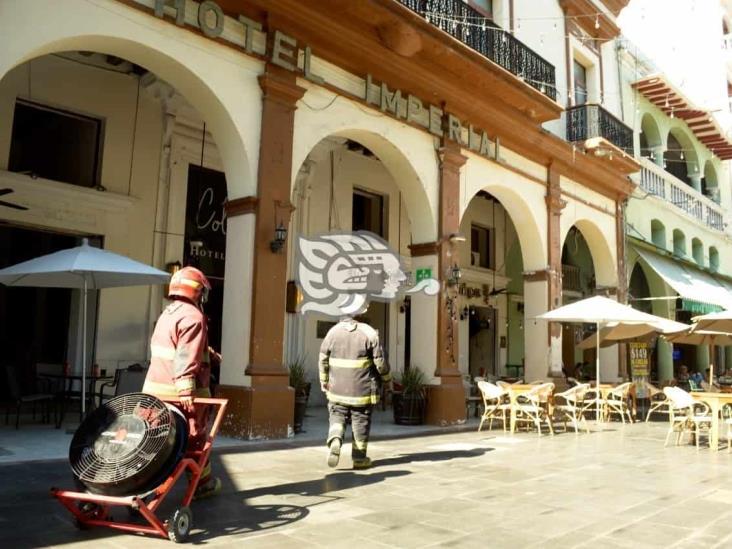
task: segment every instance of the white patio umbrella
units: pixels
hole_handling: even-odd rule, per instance
[[[637,340],[647,339],[656,334],[672,334],[688,330],[690,326],[682,323],[658,317],[658,322],[636,324],[614,323],[607,325],[600,330],[600,342],[602,348],[608,347],[620,343]],[[591,335],[576,346],[581,349],[588,349],[595,346],[596,335]]]
[[[594,296],[558,308],[538,316],[535,318],[549,321],[573,323],[591,323],[596,325],[595,343],[596,347],[596,384],[599,389],[600,381],[600,363],[599,359],[600,341],[600,332],[602,328],[611,325],[619,325],[624,324],[633,325],[658,323],[661,318],[637,310],[602,296]],[[596,419],[599,423],[599,408]]]
[[[118,254],[90,246],[85,238],[81,246],[59,251],[23,262],[0,270],[0,283],[9,286],[64,288],[83,289],[82,380],[82,414],[85,414],[87,357],[86,352],[87,306],[88,290],[115,287],[161,284],[168,282],[170,275],[165,272]]]
[[[695,325],[695,330],[715,331],[717,332],[732,333],[732,310],[725,310],[719,312],[711,313],[693,318]]]

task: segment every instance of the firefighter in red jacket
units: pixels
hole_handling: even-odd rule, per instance
[[[151,362],[142,391],[157,396],[180,398],[181,407],[188,420],[189,428],[189,448],[194,450],[202,448],[207,435],[208,406],[193,407],[195,397],[210,397],[210,355],[213,351],[208,347],[207,319],[202,310],[202,305],[206,300],[211,287],[205,275],[197,268],[185,267],[172,274],[168,295],[172,302],[162,313],[156,324],[151,341]],[[211,476],[210,464],[206,464],[195,495],[196,499],[217,494],[221,489],[221,480]]]

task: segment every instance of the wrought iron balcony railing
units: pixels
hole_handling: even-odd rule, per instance
[[[402,4],[424,17],[429,22],[515,75],[531,86],[556,101],[556,83],[554,66],[509,33],[492,22],[462,0],[397,0]]]
[[[583,141],[590,138],[601,137],[606,139],[629,154],[633,155],[633,130],[621,121],[599,105],[582,105],[566,109],[567,141],[572,142]]]

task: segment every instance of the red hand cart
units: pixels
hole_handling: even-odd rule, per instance
[[[192,528],[192,514],[189,507],[199,483],[201,475],[210,455],[214,440],[224,415],[228,400],[213,398],[194,398],[194,406],[212,406],[216,411],[206,440],[201,450],[189,450],[177,464],[172,474],[148,494],[121,497],[107,496],[75,491],[51,489],[52,496],[56,498],[74,515],[77,526],[83,528],[94,526],[102,526],[123,531],[157,535],[179,543],[185,541]],[[187,487],[181,506],[176,509],[167,520],[161,520],[155,513],[186,469],[190,473]],[[119,522],[112,519],[110,513],[111,507],[127,507],[130,515],[137,514],[148,523]],[[171,404],[180,404],[179,398],[159,398]]]

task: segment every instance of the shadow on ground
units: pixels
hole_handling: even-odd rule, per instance
[[[442,451],[425,452],[409,454],[403,454],[399,456],[385,459],[380,459],[374,462],[374,467],[383,467],[397,465],[403,465],[421,462],[431,462],[480,457],[486,453],[495,450],[492,448],[475,448],[477,449],[464,450]]]

